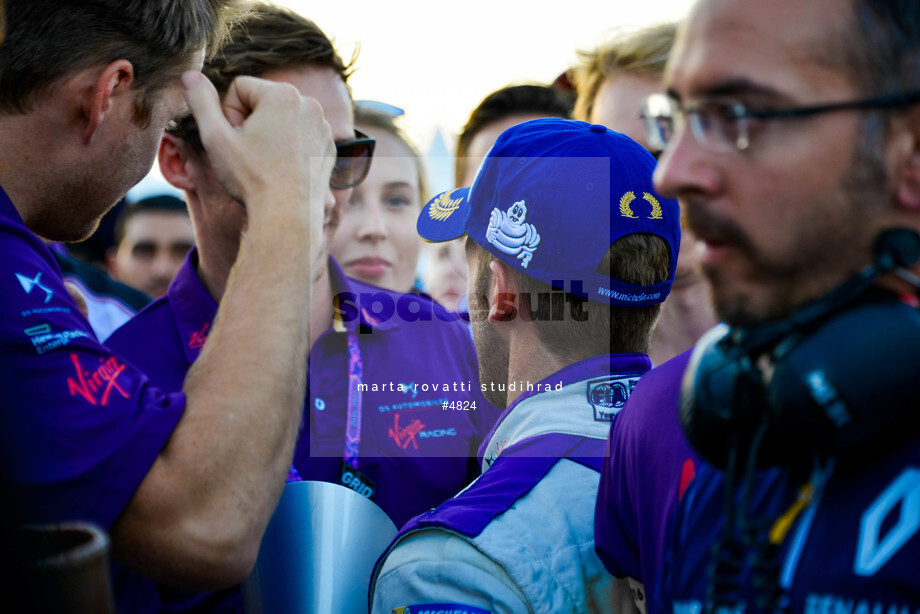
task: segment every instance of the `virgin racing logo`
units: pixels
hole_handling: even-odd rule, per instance
[[[406,449],[411,442],[416,451],[418,448],[416,437],[420,431],[425,428],[425,424],[416,418],[407,427],[400,427],[399,423],[400,419],[400,414],[396,413],[394,417],[394,426],[388,430],[388,436],[392,438],[401,449]]]
[[[129,398],[129,393],[119,385],[118,379],[125,369],[125,365],[112,356],[105,360],[100,359],[101,364],[92,371],[84,369],[77,354],[71,353],[70,357],[76,372],[76,379],[72,378],[67,379],[68,390],[71,396],[81,396],[93,406],[99,405],[106,406],[109,400],[110,394],[113,389],[125,398]]]

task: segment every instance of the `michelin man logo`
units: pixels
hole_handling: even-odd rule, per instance
[[[526,223],[527,208],[525,201],[521,200],[516,202],[508,208],[507,212],[503,212],[496,208],[492,210],[490,221],[486,233],[486,240],[503,253],[514,256],[521,260],[521,266],[526,269],[542,239],[533,224]]]

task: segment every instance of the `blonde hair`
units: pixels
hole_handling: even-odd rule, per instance
[[[362,125],[377,128],[390,134],[402,142],[410,152],[416,163],[418,178],[418,188],[421,206],[426,203],[430,195],[427,174],[424,157],[403,129],[397,122],[394,116],[374,109],[370,107],[363,106],[359,103],[355,105],[354,122],[356,126]]]
[[[597,94],[605,80],[611,76],[628,73],[657,78],[661,78],[673,44],[678,24],[672,22],[652,26],[621,35],[591,51],[578,50],[580,64],[573,69],[577,97],[573,113],[575,119],[587,121],[591,115]]]

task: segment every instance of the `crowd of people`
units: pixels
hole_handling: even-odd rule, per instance
[[[263,0],[0,0],[0,341],[4,397],[0,427],[2,585],[24,611],[184,612],[243,612],[242,584],[254,567],[272,513],[289,484],[319,480],[373,501],[400,531],[358,585],[373,614],[595,612],[655,614],[912,614],[920,611],[920,466],[912,392],[920,321],[920,6],[907,0],[697,1],[684,21],[626,32],[580,55],[580,63],[553,84],[512,84],[483,98],[457,137],[455,189],[430,195],[424,160],[396,107],[354,99],[349,79],[358,58],[342,59],[328,34],[306,16]],[[36,529],[50,535],[78,520],[109,538],[112,562],[103,575],[111,604],[85,606],[91,592],[35,582]],[[94,267],[66,246],[94,235],[100,220],[155,164],[180,196],[161,194],[120,205],[111,246]]]

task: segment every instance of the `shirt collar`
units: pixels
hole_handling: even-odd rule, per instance
[[[3,186],[0,186],[0,215],[9,218],[18,224],[23,225],[22,217],[13,205],[13,203],[3,190]]]
[[[168,289],[167,296],[181,337],[184,350],[190,363],[196,360],[209,334],[218,309],[218,304],[209,293],[197,274],[198,255],[197,248],[192,248]]]
[[[336,260],[330,256],[329,261],[328,272],[334,305],[332,330],[336,332],[370,332],[374,330],[385,331],[395,330],[399,328],[396,317],[385,321],[374,317],[358,300],[361,295],[382,292],[389,294],[393,298],[394,304],[402,294],[367,284],[345,275],[343,270]]]
[[[27,240],[36,252],[58,276],[62,275],[59,265],[48,244],[29,229],[20,213],[2,187],[0,185],[0,218],[5,218],[14,226],[22,229]]]
[[[25,225],[23,218],[1,186],[0,187],[0,216],[8,218],[18,225],[24,227]]]
[[[187,358],[190,363],[196,360],[208,336],[218,309],[218,304],[209,293],[202,282],[197,272],[198,259],[197,248],[192,248],[167,291],[170,306],[177,324]],[[334,311],[333,324],[329,330],[352,331],[361,330],[390,330],[398,327],[392,322],[382,322],[374,318],[363,308],[359,310],[358,317],[345,322],[338,310]],[[369,287],[346,276],[336,261],[330,257],[328,270],[333,296],[343,293],[350,293],[356,296],[362,292],[366,292]]]
[[[586,359],[567,366],[534,385],[534,389],[523,393],[502,413],[481,445],[478,455],[485,470],[503,449],[537,435],[551,433],[564,433],[594,438],[607,439],[611,422],[596,419],[594,409],[588,397],[590,387],[586,380],[608,377],[613,378],[632,376],[635,380],[651,368],[650,358],[644,354],[605,354]]]

